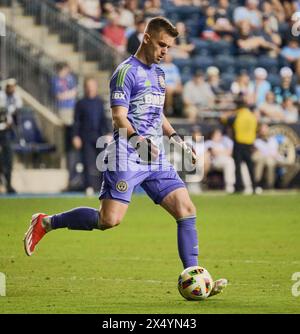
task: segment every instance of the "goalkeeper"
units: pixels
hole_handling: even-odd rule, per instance
[[[112,160],[117,163],[111,164],[116,166],[115,170],[108,169],[103,174],[103,179],[100,195],[101,204],[99,210],[92,208],[81,207],[55,215],[37,214],[33,215],[29,229],[24,237],[26,255],[32,255],[38,243],[46,233],[59,228],[67,228],[75,230],[91,230],[95,229],[104,230],[117,226],[121,222],[127,211],[134,188],[139,185],[143,188],[151,199],[170,213],[175,219],[177,223],[178,252],[184,268],[198,265],[198,242],[196,226],[196,211],[184,183],[180,178],[174,168],[166,159],[162,147],[162,135],[168,136],[173,143],[181,147],[190,157],[193,163],[196,163],[196,156],[177,134],[163,113],[165,94],[165,79],[164,72],[158,65],[173,44],[178,34],[177,29],[166,19],[159,16],[150,20],[146,28],[142,42],[136,54],[127,59],[117,67],[110,81],[110,97],[114,130],[114,145],[108,145],[106,162],[109,166]],[[227,281],[222,279],[215,282],[212,294],[219,293],[226,285]],[[111,147],[118,147],[117,153]]]

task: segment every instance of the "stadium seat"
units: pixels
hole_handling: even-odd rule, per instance
[[[221,40],[210,43],[209,49],[210,47],[211,54],[216,55],[231,55],[233,52],[233,48],[232,43],[225,40]]]
[[[186,21],[185,22],[186,27],[189,37],[194,38],[198,36],[199,36],[199,25],[196,20],[190,19]]]
[[[214,58],[214,64],[219,68],[222,73],[235,73],[235,59],[233,56],[227,55],[219,55]]]
[[[175,21],[184,21],[192,19],[193,20],[196,22],[198,20],[201,13],[199,7],[182,5],[184,6],[176,6],[172,8],[168,8],[166,14],[167,17],[171,19],[172,18],[176,15],[176,17],[179,18]]]
[[[249,72],[253,72],[257,66],[257,60],[255,56],[247,55],[242,55],[235,58],[236,64],[236,68],[237,72],[240,72],[242,70],[246,70]]]
[[[181,74],[181,80],[184,85],[187,81],[191,80],[192,76],[191,69],[190,67],[188,71],[188,69],[182,71]]]
[[[210,44],[209,46],[210,42],[208,41],[197,38],[192,38],[191,41],[195,46],[194,54],[197,55],[206,56],[211,55]]]
[[[266,69],[268,73],[274,73],[274,74],[278,73],[278,68],[279,64],[277,58],[273,58],[263,55],[258,58],[257,65],[258,67],[262,67]]]
[[[193,58],[193,70],[195,71],[199,69],[205,71],[208,67],[213,65],[213,59],[210,57],[201,56],[197,56]]]
[[[272,87],[279,86],[281,81],[280,75],[279,74],[269,73],[267,79],[270,83]]]
[[[25,162],[27,162],[29,158],[32,158],[33,165],[34,164],[39,161],[42,154],[54,152],[56,149],[55,145],[50,144],[45,141],[39,128],[34,117],[32,110],[28,108],[23,108],[18,111],[17,117],[17,124],[16,128],[14,132],[15,138],[15,143],[13,144],[13,148],[14,152],[18,154],[24,158]]]
[[[190,74],[192,66],[193,63],[191,59],[185,59],[175,58],[173,61],[174,64],[178,67],[181,74],[189,72],[188,73]]]
[[[222,86],[226,88],[226,90],[228,90],[229,92],[232,82],[235,80],[236,76],[234,73],[230,73],[226,72],[221,75],[221,80]]]

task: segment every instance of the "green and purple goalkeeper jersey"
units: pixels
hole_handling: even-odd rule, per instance
[[[111,79],[110,84],[110,89],[111,93],[110,98],[111,107],[116,106],[123,106],[128,108],[128,119],[136,132],[140,135],[151,139],[155,145],[162,149],[162,120],[165,95],[165,78],[163,70],[155,64],[148,66],[139,61],[136,57],[131,56],[118,66]],[[117,139],[117,133],[115,133],[115,139]]]
[[[178,175],[174,168],[166,158],[163,148],[163,132],[162,128],[163,118],[163,111],[165,96],[165,83],[163,70],[155,64],[148,66],[139,61],[136,57],[132,56],[118,66],[111,79],[110,85],[111,97],[110,95],[111,107],[118,106],[123,106],[128,109],[128,113],[127,117],[132,126],[139,135],[151,139],[154,144],[159,148],[160,152],[158,159],[149,165],[142,164],[136,151],[128,142],[126,136],[119,136],[118,130],[114,130],[114,141],[106,148],[107,156],[107,168],[103,173],[103,179],[99,199],[114,199],[125,203],[129,203],[133,192],[136,187],[141,186],[155,203],[159,204],[165,196],[175,189],[185,187],[183,182]]]

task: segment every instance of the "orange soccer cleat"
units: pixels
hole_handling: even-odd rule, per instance
[[[43,213],[37,213],[32,216],[30,226],[27,232],[25,233],[24,244],[25,251],[28,256],[32,255],[34,251],[36,246],[46,233],[46,230],[42,223],[43,219],[44,218],[49,216]]]

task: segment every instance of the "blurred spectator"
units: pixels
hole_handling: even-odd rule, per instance
[[[205,149],[204,135],[203,135],[201,127],[198,125],[194,125],[192,128],[192,140],[194,144],[193,147],[195,148],[195,152],[197,156],[201,157],[203,154],[204,164],[204,178],[206,178],[207,174],[209,171],[211,162],[210,153],[207,151]],[[202,143],[199,145],[194,145],[197,143]]]
[[[236,8],[234,11],[233,18],[236,25],[238,25],[243,21],[248,21],[253,28],[259,28],[262,26],[262,22],[261,13],[258,8],[259,2],[258,0],[246,0],[245,5],[246,6],[241,6]]]
[[[299,118],[298,108],[297,108],[295,104],[295,100],[290,96],[288,96],[283,99],[282,105],[284,117],[284,122],[289,123],[294,123],[298,122]]]
[[[210,139],[205,142],[205,148],[210,152],[211,160],[211,165],[214,169],[223,171],[225,185],[225,189],[227,193],[234,193],[235,175],[235,165],[234,161],[232,157],[233,144],[231,139],[222,135],[221,129],[214,129],[210,135]]]
[[[247,100],[248,104],[252,105],[255,101],[255,94],[253,85],[251,84],[250,77],[247,71],[246,70],[242,70],[239,74],[236,79],[231,85],[231,91],[236,97],[240,94],[242,94]]]
[[[223,88],[221,87],[220,76],[220,72],[218,68],[214,66],[209,66],[206,71],[207,79],[207,81],[212,91],[215,95],[223,94],[224,92]]]
[[[65,62],[61,62],[56,65],[56,70],[57,74],[52,80],[52,89],[55,97],[56,103],[58,110],[59,116],[65,125],[69,126],[73,124],[74,108],[76,100],[77,90],[77,84],[76,80],[74,76],[71,72],[69,65]]]
[[[295,2],[297,1],[293,0],[281,0],[280,3],[281,1],[284,11],[286,19],[287,18],[289,18],[294,14],[295,10]]]
[[[139,19],[136,23],[136,29],[129,37],[127,43],[127,52],[133,55],[134,55],[139,47],[139,46],[142,41],[143,36],[146,25],[146,23],[144,19]]]
[[[278,149],[278,143],[275,137],[271,137],[269,133],[269,126],[266,124],[261,124],[258,133],[258,137],[255,141],[254,145],[255,151],[252,156],[255,166],[255,179],[257,184],[261,184],[263,176],[264,171],[266,168],[266,182],[269,189],[273,188],[275,183],[275,169],[280,157]]]
[[[121,1],[118,8],[120,15],[120,19],[119,24],[124,27],[126,28],[126,32],[128,37],[128,32],[132,32],[134,30],[135,24],[136,5],[136,1]]]
[[[84,168],[84,185],[87,195],[92,194],[94,190],[99,190],[100,183],[99,172],[96,167],[96,161],[99,151],[96,147],[96,143],[98,138],[107,134],[108,132],[108,126],[105,114],[103,101],[98,94],[98,85],[96,80],[90,77],[85,79],[84,88],[84,97],[77,101],[75,109],[75,120],[73,130],[73,144],[76,150],[82,150],[82,157]]]
[[[226,92],[221,83],[220,72],[218,68],[214,66],[209,66],[206,71],[207,78],[207,82],[209,85],[212,91],[215,96],[215,102],[220,109],[224,108],[225,109],[231,107],[232,103],[232,96],[233,95],[228,92]]]
[[[102,33],[103,36],[107,43],[118,50],[119,52],[123,52],[126,50],[126,46],[127,42],[125,34],[125,28],[121,26],[120,26],[119,22],[120,18],[119,14],[116,12],[109,14],[108,20],[108,24],[103,28]]]
[[[283,47],[281,54],[291,65],[294,69],[296,73],[300,76],[300,49],[299,42],[297,39],[293,39],[288,42],[287,46]]]
[[[202,191],[201,184],[199,180],[202,176],[204,180],[205,179],[210,168],[210,159],[209,152],[205,150],[204,138],[202,132],[201,127],[195,124],[192,128],[192,145],[195,151],[201,162],[203,162],[203,166],[204,170],[199,172],[204,175],[195,174],[195,178],[194,182],[188,182],[187,185],[188,189],[191,194],[200,194]],[[191,179],[191,175],[189,175],[190,179],[190,181],[194,181]]]
[[[220,0],[218,1],[218,5],[216,8],[215,14],[215,18],[214,31],[216,31],[219,36],[223,39],[232,40],[232,36],[235,29],[234,25],[232,24],[232,20],[233,10],[230,4],[229,0]]]
[[[253,164],[251,157],[253,145],[256,138],[257,121],[255,115],[251,111],[248,106],[246,98],[241,93],[236,101],[237,105],[235,113],[233,116],[229,114],[223,114],[223,121],[232,126],[233,130],[233,141],[234,139],[233,157],[235,162],[236,170],[236,176],[235,191],[239,192],[243,189],[241,169],[241,165],[243,161],[246,163],[250,175],[252,186],[252,190],[255,190],[255,184]]]
[[[212,108],[214,105],[215,97],[210,87],[206,81],[205,83],[205,78],[203,72],[198,70],[190,81],[186,82],[184,86],[183,93],[183,97],[185,108],[184,107],[185,114],[190,120],[195,121],[197,117],[201,116],[201,109]]]
[[[276,44],[267,40],[261,35],[256,35],[252,29],[250,23],[247,21],[242,21],[239,26],[238,32],[235,39],[239,54],[244,55],[251,55],[255,56],[259,54],[262,50],[266,52],[267,51],[273,51],[277,53],[279,50]]]
[[[123,0],[124,3],[125,1],[125,8],[126,8],[130,11],[136,15],[141,15],[141,10],[139,8],[139,0]]]
[[[162,7],[161,9],[161,1],[159,0],[147,0],[145,1],[144,2],[144,15],[146,18],[158,16],[164,16],[164,11]]]
[[[17,82],[14,78],[11,78],[6,81],[5,91],[0,91],[0,106],[6,108],[8,113],[12,116],[14,115],[17,110],[18,109],[22,108],[23,104],[22,98],[21,97],[16,90],[16,86]]]
[[[78,22],[88,28],[96,29],[101,27],[100,21],[101,15],[101,10],[100,1],[98,0],[70,0],[74,3],[73,6],[73,11],[76,10],[77,14],[80,15]]]
[[[263,1],[263,5],[268,2],[271,5],[272,9],[272,14],[275,15],[278,21],[278,24],[280,24],[286,21],[287,18],[286,18],[282,4],[282,0],[271,0],[267,1]],[[269,10],[270,13],[270,8],[267,8],[267,11]],[[266,11],[265,7],[263,7],[264,11]],[[266,13],[269,14],[268,12]],[[279,25],[278,28],[279,30]]]
[[[183,59],[189,58],[191,54],[195,47],[195,46],[190,40],[187,33],[185,24],[182,22],[177,22],[176,25],[179,35],[176,39],[175,41],[175,45],[173,47],[170,51],[170,52],[174,58],[185,58]]]
[[[284,115],[283,110],[281,106],[275,102],[275,97],[274,92],[270,91],[266,94],[265,102],[264,102],[260,104],[258,109],[260,117],[264,122],[268,123],[284,121]]]
[[[117,10],[117,8],[115,6],[114,2],[110,1],[101,1],[101,6],[103,15],[106,19],[110,17],[110,15],[115,14]]]
[[[263,14],[263,18],[262,23],[263,21],[262,29],[257,30],[255,34],[257,36],[258,36],[262,37],[266,42],[270,43],[270,47],[261,50],[261,55],[263,52],[265,53],[272,57],[276,57],[280,51],[280,47],[282,42],[280,35],[275,31],[272,29],[271,20],[269,16]]]
[[[205,2],[207,1],[199,0],[171,0],[169,1],[173,3],[173,5],[174,5],[178,7],[183,6],[199,6],[199,7],[203,5],[204,1]]]
[[[77,8],[76,1],[74,0],[52,0],[52,1],[55,5],[58,8],[62,11],[68,13],[73,16],[73,13],[77,14]]]
[[[267,72],[264,68],[260,67],[259,67],[255,69],[254,74],[255,79],[252,83],[253,85],[253,89],[255,97],[255,102],[256,106],[260,106],[261,103],[265,102],[266,96],[266,95],[271,89],[271,84],[266,80],[267,78]]]
[[[296,94],[299,107],[300,105],[300,75],[298,78],[298,80],[295,90],[296,90]]]
[[[266,17],[268,17],[268,24],[270,28],[273,32],[278,32],[279,26],[279,20],[275,9],[273,5],[270,1],[263,1],[261,5],[262,6],[262,10],[263,18]]]
[[[220,40],[220,36],[216,31],[216,8],[210,5],[204,8],[204,24],[200,38],[206,40],[216,41]]]
[[[15,90],[16,88],[16,79],[8,79],[6,85],[5,92],[0,91],[0,185],[1,183],[1,174],[3,174],[5,180],[6,192],[9,193],[15,193],[15,189],[11,186],[11,177],[13,162],[12,142],[11,137],[11,129],[14,123],[14,117],[17,110],[22,107],[22,101]]]
[[[282,67],[280,71],[281,82],[279,86],[277,86],[273,87],[273,91],[275,95],[276,102],[280,104],[281,104],[286,97],[291,97],[296,101],[297,99],[296,92],[295,88],[292,83],[293,74],[292,70],[288,67]]]
[[[182,85],[180,73],[178,67],[171,61],[173,60],[171,54],[166,54],[165,58],[163,63],[160,64],[160,67],[164,70],[165,74],[166,93],[165,100],[165,111],[166,115],[172,115],[174,111],[174,97],[176,100],[176,97],[182,93],[183,87]]]

